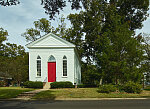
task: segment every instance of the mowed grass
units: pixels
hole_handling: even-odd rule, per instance
[[[17,97],[20,93],[33,90],[33,89],[24,88],[18,87],[0,87],[0,99],[4,99],[13,98]]]
[[[39,93],[34,96],[33,99],[47,99],[62,98],[141,98],[145,97],[150,98],[150,91],[142,91],[142,93],[138,94],[130,94],[123,92],[115,92],[107,94],[105,93],[99,93],[97,92],[97,88],[76,88],[78,89],[73,88],[70,88],[66,89],[52,89],[45,91]]]

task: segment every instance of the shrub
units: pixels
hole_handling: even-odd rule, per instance
[[[72,82],[67,81],[64,81],[60,82],[54,82],[50,84],[51,86],[51,88],[73,88],[74,87],[72,83]]]
[[[147,86],[143,89],[146,90],[150,91],[150,86]]]
[[[141,93],[142,89],[142,85],[141,85],[137,83],[135,83],[131,81],[127,82],[127,83],[123,85],[123,90],[128,93]]]
[[[84,87],[86,88],[90,88],[99,87],[95,84],[84,84]]]
[[[118,89],[117,90],[121,92],[124,91],[123,86],[124,85],[116,85],[114,86]]]
[[[43,88],[43,83],[39,81],[34,81],[36,82],[31,81],[27,81],[24,83],[24,87],[29,88]]]
[[[79,88],[85,88],[85,85],[84,84],[80,84],[76,86]]]
[[[99,86],[98,90],[97,91],[97,92],[102,93],[107,93],[114,92],[118,89],[113,85],[109,85],[111,84],[107,85],[103,85]]]
[[[0,87],[2,87],[6,84],[5,83],[4,81],[0,81]]]

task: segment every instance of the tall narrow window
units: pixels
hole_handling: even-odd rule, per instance
[[[63,58],[63,76],[67,76],[67,57],[65,55]]]
[[[41,57],[39,55],[37,58],[37,75],[38,77],[41,76]]]

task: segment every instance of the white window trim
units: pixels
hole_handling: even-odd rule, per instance
[[[63,76],[63,61],[68,59],[64,59],[62,61],[62,78],[68,78],[68,60],[67,63],[67,76]],[[65,55],[62,57],[66,56],[66,58],[68,57]]]
[[[36,78],[41,78],[42,76],[42,63],[41,59],[36,59]],[[41,62],[41,76],[38,76],[37,73],[38,73],[37,70],[37,60],[40,60]],[[39,56],[38,54],[37,58]],[[41,57],[40,56],[40,58],[41,58]]]

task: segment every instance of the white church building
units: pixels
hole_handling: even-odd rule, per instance
[[[81,67],[80,58],[78,55],[77,50],[75,45],[55,35],[51,33],[48,34],[26,45],[29,50],[29,81],[39,81],[46,82],[65,81],[69,81],[73,83],[74,84],[80,84],[81,82]]]

